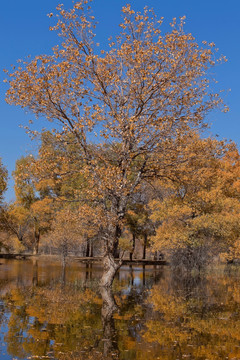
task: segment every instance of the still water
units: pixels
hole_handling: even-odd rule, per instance
[[[100,290],[98,286],[101,275],[101,268],[97,266],[89,266],[72,262],[63,272],[59,262],[42,260],[1,260],[0,271],[0,360],[25,359],[93,360],[108,359],[134,360],[179,359],[240,359],[240,268],[236,266],[220,267],[216,269],[210,269],[203,275],[186,275],[172,270],[168,267],[134,266],[122,267],[114,282],[112,292]]]

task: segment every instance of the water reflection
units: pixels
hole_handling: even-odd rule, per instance
[[[1,260],[0,287],[1,356],[1,360],[16,359],[58,359],[62,360],[89,359],[135,360],[176,359],[240,359],[240,270],[231,266],[232,271],[212,270],[203,276],[192,276],[174,273],[167,267],[158,268],[150,267],[123,267],[118,274],[113,286],[113,291],[98,288],[101,272],[101,267],[74,263],[63,269],[58,262]]]
[[[100,288],[103,303],[102,304],[101,316],[102,320],[103,336],[103,355],[105,359],[119,359],[119,355],[118,342],[117,332],[115,328],[115,322],[113,317],[114,313],[118,310],[118,306],[117,306],[114,298],[112,289]]]

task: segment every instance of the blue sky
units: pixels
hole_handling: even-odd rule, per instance
[[[134,9],[140,10],[146,5],[153,7],[159,17],[164,16],[166,25],[174,17],[186,16],[185,31],[193,34],[199,43],[204,40],[215,43],[220,53],[225,55],[229,59],[227,63],[215,67],[214,74],[219,83],[220,88],[226,90],[224,97],[225,101],[230,108],[230,112],[224,114],[215,111],[209,119],[213,123],[212,134],[217,134],[222,138],[232,139],[240,145],[240,127],[239,114],[240,92],[239,88],[240,80],[240,23],[239,19],[240,9],[240,0],[234,0],[167,0],[129,0],[125,1],[119,0],[95,0],[92,4],[95,16],[99,22],[97,30],[98,41],[104,44],[109,36],[118,33],[118,25],[121,21],[120,10],[123,5],[130,3]],[[47,13],[54,12],[60,0],[43,0],[39,1],[29,0],[10,0],[1,2],[0,21],[0,45],[2,50],[0,60],[0,119],[1,123],[0,140],[0,155],[10,174],[14,169],[16,159],[34,150],[36,146],[18,125],[26,125],[33,116],[16,107],[7,105],[4,100],[7,87],[3,82],[5,76],[2,70],[5,68],[9,69],[11,64],[15,64],[17,59],[22,59],[29,55],[34,56],[39,54],[50,53],[52,48],[58,39],[55,33],[48,30],[49,26],[53,25],[54,20],[47,17]],[[14,181],[10,180],[6,200],[14,199],[13,186]],[[72,0],[61,0],[67,8],[72,6]]]

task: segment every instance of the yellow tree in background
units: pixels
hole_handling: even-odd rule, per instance
[[[165,185],[165,193],[162,198],[151,201],[152,216],[152,220],[158,223],[156,234],[152,239],[155,249],[171,250],[180,257],[185,257],[186,265],[194,266],[201,262],[207,255],[208,250],[216,250],[216,253],[237,251],[236,243],[240,237],[240,225],[239,221],[240,211],[240,184],[239,180],[240,168],[240,157],[237,149],[234,144],[224,145],[224,143],[209,139],[203,140],[195,136],[189,143],[188,153],[195,152],[197,155],[194,161],[188,163],[188,167],[177,170],[175,175],[178,177],[178,181],[168,183],[168,186]]]
[[[49,195],[47,186],[39,188],[37,186],[35,170],[35,160],[33,156],[25,156],[16,161],[15,171],[13,173],[15,184],[14,188],[15,192],[16,200],[15,204],[17,208],[22,208],[26,214],[26,224],[29,233],[28,240],[30,241],[30,245],[33,249],[33,254],[38,254],[40,238],[42,234],[43,234],[50,230],[54,211],[53,204],[53,199]]]
[[[1,204],[3,199],[3,195],[7,188],[7,181],[8,173],[6,169],[3,165],[0,157],[0,204]]]
[[[3,206],[1,210],[1,219],[0,217],[1,224],[1,228],[13,237],[14,243],[17,239],[17,248],[21,248],[29,234],[28,232],[29,230],[30,219],[29,214],[29,210],[16,202],[15,203],[8,205]]]

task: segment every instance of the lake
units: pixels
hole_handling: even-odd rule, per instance
[[[101,267],[97,265],[88,265],[77,262],[70,262],[64,271],[58,260],[10,260],[0,259],[0,321],[1,325],[0,360],[25,359],[94,360],[107,359],[136,360],[177,359],[240,359],[240,267],[236,265],[220,266],[216,268],[210,268],[203,274],[189,274],[174,270],[167,266],[123,266],[118,273],[114,282],[112,291],[99,289],[98,285],[101,275]]]

